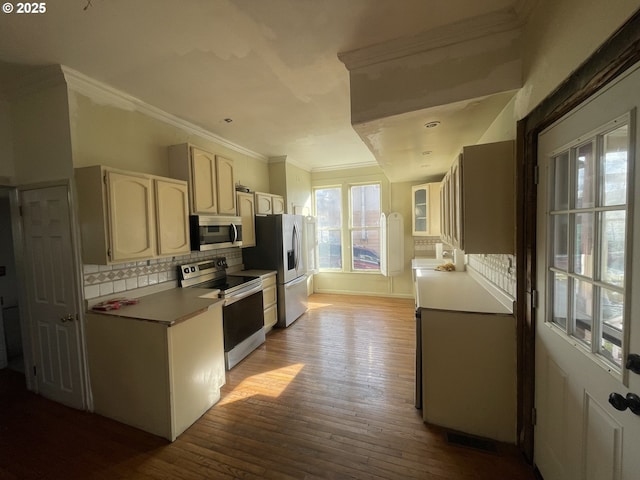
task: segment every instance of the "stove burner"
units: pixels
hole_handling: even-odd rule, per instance
[[[226,275],[227,262],[225,257],[219,257],[213,259],[192,264],[183,265],[179,267],[181,287],[193,287],[217,289],[221,290],[220,297],[227,298],[261,286],[261,277],[238,275]]]

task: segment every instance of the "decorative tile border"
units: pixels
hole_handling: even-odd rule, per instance
[[[503,291],[513,299],[515,299],[516,291],[516,257],[512,255],[500,254],[494,255],[468,255],[468,266],[477,272]]]
[[[89,299],[167,282],[176,282],[178,278],[178,266],[188,262],[204,261],[216,257],[225,256],[230,269],[239,269],[242,264],[242,254],[240,248],[229,248],[205,252],[193,252],[187,255],[112,265],[83,265],[83,275],[85,299]]]

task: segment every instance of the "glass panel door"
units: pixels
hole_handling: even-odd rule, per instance
[[[612,364],[619,374],[622,365],[625,316],[625,273],[627,226],[629,160],[629,115],[622,121],[616,121],[615,128],[606,128],[556,154],[550,161],[550,206],[549,219],[550,242],[548,276],[549,293],[552,300],[549,304],[549,321],[565,334],[577,340],[576,345],[584,347],[586,351]]]

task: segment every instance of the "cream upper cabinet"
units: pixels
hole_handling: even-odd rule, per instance
[[[512,140],[494,143],[464,147],[463,152],[453,164],[443,179],[441,186],[441,221],[442,237],[445,242],[470,254],[511,254],[515,252],[515,207],[514,203],[515,185],[515,145]]]
[[[188,188],[184,181],[155,178],[155,189],[158,256],[165,256],[190,253],[190,242],[188,213]]]
[[[281,196],[276,195],[272,195],[272,213],[275,214],[281,214],[285,213],[285,207],[284,198]]]
[[[218,190],[218,213],[234,215],[236,214],[236,196],[234,176],[234,164],[232,160],[216,155],[216,171]]]
[[[183,180],[191,178],[192,194],[192,213],[197,214],[214,214],[218,213],[218,197],[216,167],[215,156],[206,152],[192,147],[191,150],[191,175]]]
[[[255,192],[255,196],[256,214],[273,214],[273,208],[272,195],[270,194],[259,192]]]
[[[174,178],[187,181],[189,185],[189,195],[190,213],[195,215],[202,214],[226,214],[235,215],[236,209],[235,183],[234,176],[234,164],[232,160],[208,152],[185,143],[169,147],[169,174]]]
[[[429,183],[427,184],[417,185],[412,187],[412,205],[413,209],[412,222],[412,232],[413,236],[440,236],[440,183]]]
[[[256,210],[256,214],[281,214],[285,213],[285,204],[284,199],[282,196],[261,192],[255,192]]]
[[[100,166],[75,168],[75,179],[82,246],[83,263],[103,265],[148,259],[161,255],[170,255],[189,252],[188,218],[186,208],[186,182]]]
[[[256,245],[255,224],[255,218],[254,195],[250,193],[236,192],[237,202],[237,215],[241,217],[242,221],[242,248],[247,247],[252,247]]]
[[[106,184],[108,199],[107,209],[108,213],[110,238],[110,248],[108,252],[111,261],[122,261],[152,257],[156,254],[155,231],[155,217],[153,203],[153,183],[150,177],[106,171]]]

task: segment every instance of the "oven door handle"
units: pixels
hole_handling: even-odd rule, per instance
[[[225,298],[224,306],[228,306],[256,293],[260,292],[264,289],[261,283],[260,285],[254,287],[247,291],[239,293],[240,294]]]

